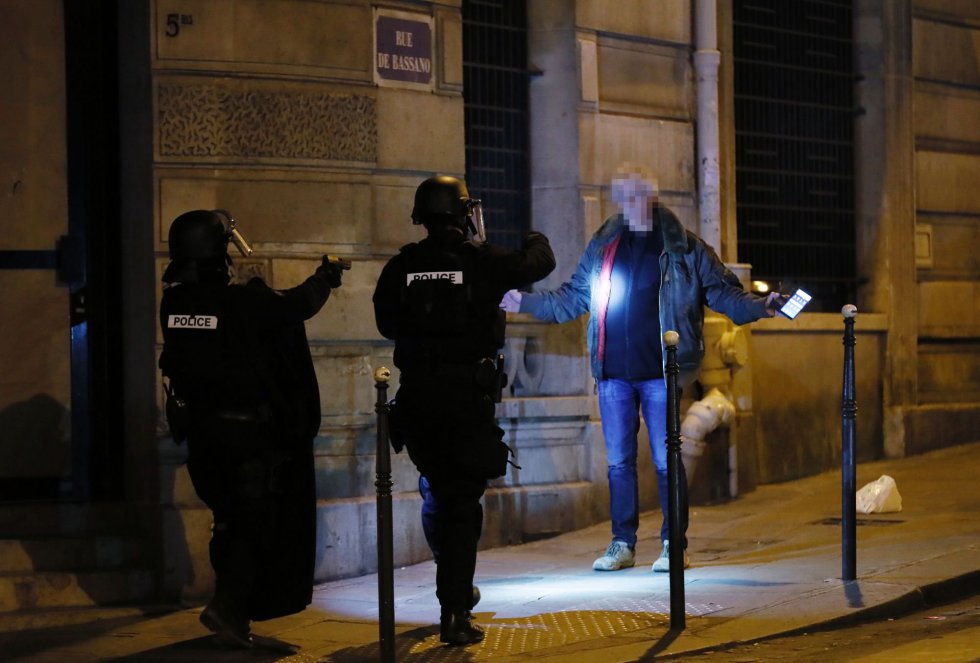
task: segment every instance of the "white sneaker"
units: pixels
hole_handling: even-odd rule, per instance
[[[659,558],[652,564],[652,572],[669,572],[670,568],[669,553],[669,541],[664,539],[662,552]],[[689,568],[690,564],[689,557],[685,549],[684,554],[684,568]]]
[[[633,567],[635,564],[635,557],[634,552],[625,542],[618,540],[613,540],[603,555],[594,561],[593,566],[593,570],[602,571],[613,571],[625,568]]]

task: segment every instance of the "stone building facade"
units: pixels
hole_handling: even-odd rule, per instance
[[[210,514],[195,497],[183,465],[184,450],[172,444],[160,414],[163,396],[156,364],[161,341],[156,319],[169,222],[188,208],[224,208],[233,212],[256,252],[234,262],[237,277],[261,275],[275,287],[295,286],[330,252],[355,261],[342,286],[307,327],[321,389],[323,420],[316,442],[318,505],[317,577],[321,581],[375,570],[375,430],[373,369],[391,363],[392,345],[376,334],[369,300],[384,261],[421,232],[408,221],[414,189],[425,176],[466,173],[461,0],[149,0],[119,3],[105,32],[118,57],[113,92],[119,178],[106,200],[119,222],[105,233],[121,274],[112,345],[115,391],[117,428],[94,431],[119,438],[108,500],[140,522],[140,537],[153,542],[137,561],[152,571],[151,594],[192,600],[208,595],[212,581],[207,556]],[[858,75],[857,159],[858,247],[858,445],[862,461],[975,440],[980,426],[980,199],[980,9],[970,0],[854,0]],[[664,201],[693,232],[701,231],[695,24],[708,2],[693,0],[528,0],[532,226],[551,236],[559,267],[543,286],[554,287],[570,275],[587,240],[612,209],[610,178],[622,161],[639,162],[658,172]],[[840,314],[813,312],[794,321],[774,319],[736,330],[725,320],[712,321],[706,368],[722,376],[739,410],[731,427],[710,437],[705,453],[718,462],[697,481],[725,487],[722,493],[695,486],[702,499],[727,498],[756,486],[834,469],[840,461]],[[513,388],[498,413],[521,464],[487,491],[483,546],[517,543],[588,525],[607,518],[604,451],[584,340],[584,321],[551,327],[514,315],[506,350]],[[72,87],[63,41],[73,33],[57,0],[4,5],[7,23],[22,26],[20,48],[4,47],[5,70],[19,72],[4,92],[17,102],[3,105],[5,214],[20,231],[0,237],[0,254],[49,248],[68,227],[78,191],[71,182],[71,100],[86,93]],[[72,408],[71,360],[58,346],[68,344],[67,292],[50,288],[42,267],[0,271],[6,305],[45,316],[44,334],[3,332],[3,363],[18,368],[0,390],[6,412],[41,393],[63,419]],[[720,203],[716,249],[748,282],[752,267],[738,263],[735,192],[731,1],[717,0]],[[408,564],[429,556],[418,521],[415,468],[403,454],[394,459],[395,564]],[[421,45],[403,77],[390,71],[379,36],[392,20]],[[640,494],[645,508],[657,505],[653,471],[644,473]],[[62,465],[87,469],[62,433]],[[41,511],[0,504],[8,524]],[[5,472],[39,473],[36,460],[18,459]],[[83,533],[94,491],[78,490]],[[24,349],[39,342],[54,348],[43,362]]]

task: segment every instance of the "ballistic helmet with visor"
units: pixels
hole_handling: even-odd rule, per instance
[[[455,219],[458,225],[469,213],[470,196],[464,182],[456,178],[448,176],[436,176],[424,180],[416,190],[412,215],[413,223],[417,225],[435,221]]]
[[[221,213],[208,210],[193,210],[180,215],[171,223],[168,238],[170,260],[179,261],[196,261],[223,260],[227,258],[229,235]]]

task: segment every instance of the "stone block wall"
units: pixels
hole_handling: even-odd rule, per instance
[[[919,404],[980,402],[980,263],[975,256],[980,245],[980,190],[976,185],[980,170],[980,9],[974,4],[934,0],[913,2],[912,47],[915,94],[913,124],[915,138],[916,290],[919,358],[917,375]]]
[[[917,0],[893,3],[862,0],[856,3],[857,65],[863,77],[858,86],[858,98],[864,112],[857,120],[859,151],[859,267],[865,279],[861,287],[859,306],[889,315],[884,386],[884,452],[892,457],[975,440],[980,426],[980,329],[977,317],[980,276],[975,255],[979,240],[980,204],[975,184],[980,168],[977,152],[980,105],[978,67],[980,60],[980,6],[954,0]]]
[[[917,351],[917,404],[906,420],[909,428],[905,437],[905,452],[913,453],[977,439],[980,426],[980,264],[976,257],[980,242],[980,194],[976,185],[980,168],[980,6],[948,0],[914,0],[912,12],[912,71],[914,86],[912,130],[915,137],[914,176]]]

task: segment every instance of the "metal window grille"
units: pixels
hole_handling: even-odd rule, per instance
[[[753,279],[768,281],[783,289],[802,287],[815,296],[810,310],[836,310],[854,298],[856,258],[854,196],[854,75],[852,61],[852,0],[735,0],[733,7],[738,248],[738,260],[752,264]]]
[[[482,199],[489,240],[505,246],[517,247],[529,227],[530,189],[528,118],[529,74],[527,60],[527,21],[525,0],[465,0],[462,4],[463,30],[463,61],[466,158],[466,180],[471,196]]]

